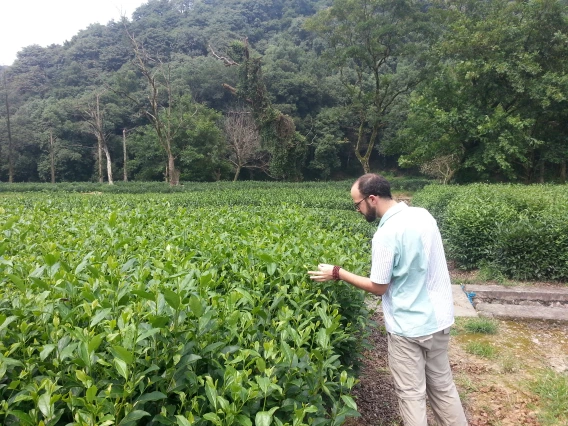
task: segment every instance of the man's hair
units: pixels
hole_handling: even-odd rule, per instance
[[[356,182],[358,185],[358,189],[361,195],[365,197],[372,195],[377,196],[381,198],[392,199],[390,184],[383,176],[377,174],[369,173],[360,177]]]

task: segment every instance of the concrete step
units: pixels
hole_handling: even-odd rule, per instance
[[[500,301],[506,304],[518,304],[523,301],[529,302],[531,301],[538,302],[542,305],[552,305],[556,307],[563,305],[568,305],[568,286],[564,287],[540,287],[518,286],[514,287],[494,285],[465,285],[464,290],[469,293],[475,293],[474,302],[485,302],[495,300],[497,304]]]
[[[469,300],[466,294],[460,285],[452,285],[453,298],[454,302],[454,317],[477,317],[478,315],[474,307]]]
[[[508,304],[486,303],[476,303],[476,309],[480,316],[487,317],[491,317],[503,319],[534,319],[552,321],[568,322],[568,308],[562,307],[552,307],[532,306]]]

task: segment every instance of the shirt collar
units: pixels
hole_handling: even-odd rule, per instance
[[[405,209],[409,207],[408,206],[405,202],[400,202],[393,206],[387,210],[387,211],[381,219],[378,227],[380,228],[388,220],[393,216]]]

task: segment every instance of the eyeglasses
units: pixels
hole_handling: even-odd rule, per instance
[[[363,198],[363,199],[356,203],[354,205],[355,210],[358,211],[360,210],[360,204],[370,196],[370,195],[367,196]]]

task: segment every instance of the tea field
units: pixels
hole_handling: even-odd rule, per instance
[[[340,425],[347,416],[356,414],[356,406],[350,395],[368,314],[363,303],[364,294],[343,283],[312,283],[305,272],[321,262],[338,263],[357,273],[368,273],[370,237],[373,230],[352,208],[347,186],[270,186],[254,188],[228,185],[214,189],[170,194],[0,193],[0,423],[4,425],[259,425]]]

